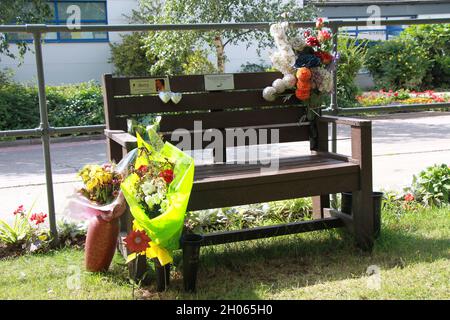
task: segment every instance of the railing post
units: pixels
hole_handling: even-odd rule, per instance
[[[330,108],[334,116],[335,115],[336,115],[338,110],[337,93],[337,71],[338,63],[337,58],[334,62],[334,67],[332,71],[333,87],[331,95],[331,99]],[[339,28],[336,24],[332,24],[331,26],[332,34],[332,51],[335,58],[338,52],[338,32]]]
[[[337,75],[338,61],[337,57],[338,51],[338,35],[339,27],[335,24],[331,24],[332,36],[332,53],[335,58],[334,63],[334,68],[332,69],[332,73],[333,87],[331,95],[331,101],[329,109],[331,110],[331,115],[337,115],[338,113],[337,88]],[[331,151],[336,154],[337,151],[337,126],[334,121],[331,125]],[[337,198],[336,194],[331,195],[332,201],[336,206]]]
[[[58,244],[58,237],[56,223],[54,198],[52,174],[50,151],[50,137],[47,104],[46,99],[45,82],[42,52],[41,35],[42,37],[41,31],[35,30],[33,33],[37,73],[39,101],[40,117],[40,125],[39,130],[41,135],[45,167],[46,182],[48,209],[49,219],[51,236],[53,240],[52,242],[53,246]]]

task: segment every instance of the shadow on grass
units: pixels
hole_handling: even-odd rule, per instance
[[[175,298],[194,299],[260,299],[264,290],[274,293],[292,288],[305,287],[325,282],[359,278],[366,275],[367,268],[372,265],[377,265],[383,270],[402,268],[418,262],[430,262],[449,257],[450,240],[427,238],[418,235],[388,228],[382,231],[382,235],[377,241],[372,253],[364,253],[356,247],[351,236],[342,230],[333,230],[290,236],[202,248],[200,267],[198,277],[198,292],[194,294],[187,294],[183,292],[181,273],[178,267],[173,268],[171,286],[165,293],[154,293],[154,285],[144,290],[144,298],[171,299]],[[181,254],[175,255],[175,265],[180,266]]]

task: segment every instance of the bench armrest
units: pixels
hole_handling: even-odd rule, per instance
[[[132,150],[132,149],[136,148],[137,144],[137,138],[132,135],[124,131],[120,130],[113,130],[105,129],[104,133],[107,138],[115,142],[128,151]]]
[[[322,116],[318,118],[318,120],[324,122],[329,122],[337,124],[347,125],[355,127],[360,127],[369,126],[371,125],[371,121],[369,120],[353,118],[346,117],[328,116]]]

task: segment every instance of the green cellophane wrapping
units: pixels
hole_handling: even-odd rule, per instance
[[[138,149],[145,148],[149,153],[138,152],[135,164],[136,169],[143,165],[148,164],[148,160],[155,161],[160,161],[165,158],[174,164],[174,180],[170,183],[167,194],[169,204],[166,211],[152,219],[146,214],[145,210],[136,197],[136,184],[139,179],[138,175],[134,173],[128,176],[121,185],[121,189],[128,204],[131,212],[138,226],[142,228],[155,243],[170,252],[179,248],[179,242],[184,225],[185,215],[193,183],[194,173],[194,162],[193,158],[189,156],[168,142],[162,144],[152,141],[152,145],[146,142],[137,134]]]

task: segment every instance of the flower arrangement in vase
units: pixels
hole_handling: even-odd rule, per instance
[[[124,175],[117,169],[115,164],[111,163],[107,163],[103,165],[92,164],[84,166],[78,173],[82,183],[68,203],[69,216],[74,218],[89,219],[89,225],[86,238],[85,249],[85,265],[87,270],[94,272],[105,271],[108,269],[114,255],[119,233],[119,218],[124,212],[126,208],[126,202],[120,190],[120,185],[123,181]]]
[[[330,31],[324,28],[324,20],[321,18],[317,19],[315,28],[290,30],[288,22],[284,22],[273,24],[270,29],[270,33],[274,40],[277,50],[271,54],[271,60],[274,67],[283,74],[283,78],[274,80],[272,85],[267,87],[263,91],[263,98],[268,101],[273,101],[282,96],[287,101],[293,96],[302,101],[308,107],[308,111],[312,111],[322,105],[323,97],[331,93],[333,86],[332,72],[335,67],[335,63],[338,57],[331,54],[330,52],[332,44],[332,35]]]

